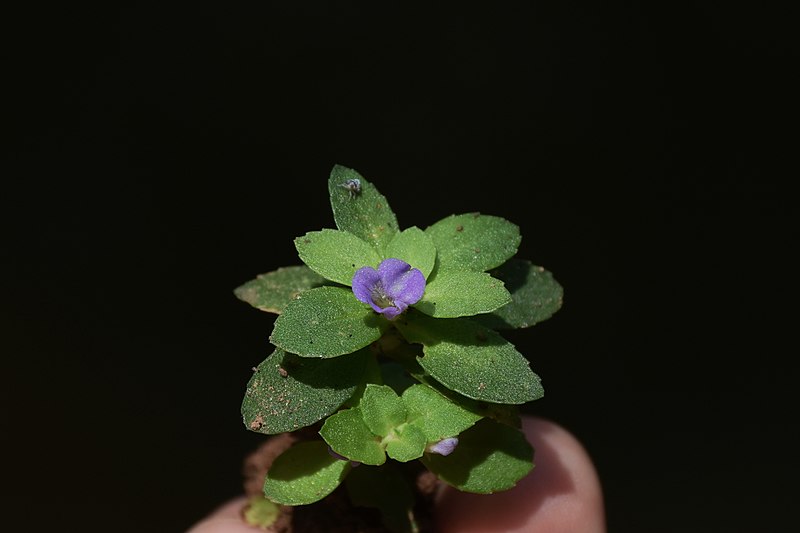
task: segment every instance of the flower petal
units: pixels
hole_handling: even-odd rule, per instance
[[[390,286],[387,291],[393,298],[396,305],[404,304],[404,306],[412,305],[420,300],[424,293],[426,284],[424,276],[418,269],[412,269]]]
[[[425,287],[425,279],[423,274],[417,269],[412,269],[409,264],[401,260],[393,258],[390,258],[383,261],[378,268],[378,273],[380,274],[384,289],[388,297],[394,301],[396,305],[404,304],[403,310],[409,305],[415,303],[421,299],[423,295]]]
[[[392,320],[405,311],[409,305],[413,304],[420,300],[425,290],[425,278],[420,270],[413,268],[407,263],[397,258],[388,258],[380,263],[377,270],[370,267],[363,267],[356,271],[352,280],[352,289],[354,294],[359,301],[369,304],[376,312],[384,315],[388,320]]]
[[[447,456],[454,451],[459,442],[458,437],[450,437],[439,441],[433,444],[428,447],[427,451],[431,453],[435,453],[443,456]]]
[[[401,306],[403,307],[392,306],[381,309],[378,312],[382,314],[389,320],[393,320],[404,311],[407,306]]]
[[[381,282],[381,278],[379,272],[370,267],[366,266],[361,268],[355,272],[352,281],[352,289],[354,294],[359,301],[370,304],[375,308],[372,296],[372,292],[374,287]]]
[[[380,263],[377,270],[381,278],[384,282],[389,281],[400,276],[410,270],[411,266],[404,261],[394,258],[387,258]]]

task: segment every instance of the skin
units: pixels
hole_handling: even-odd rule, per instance
[[[445,486],[437,497],[437,532],[442,533],[512,533],[535,532],[562,533],[605,533],[606,528],[602,488],[595,468],[587,452],[578,440],[564,428],[554,423],[540,418],[523,417],[523,430],[535,450],[535,467],[531,474],[519,482],[513,489],[490,495],[480,495],[464,493]],[[245,499],[238,498],[223,505],[191,528],[187,533],[254,533],[260,531],[242,523],[239,513]]]

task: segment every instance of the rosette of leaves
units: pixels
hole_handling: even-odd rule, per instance
[[[399,531],[410,530],[411,488],[392,464],[418,460],[445,482],[463,491],[492,494],[512,487],[533,468],[533,450],[519,429],[517,406],[543,397],[543,388],[527,359],[498,331],[528,327],[548,318],[561,307],[563,289],[546,269],[515,257],[521,238],[518,226],[500,217],[478,213],[453,214],[423,229],[413,226],[402,229],[386,198],[356,170],[336,165],[327,179],[335,227],[312,231],[293,240],[302,263],[265,273],[235,289],[235,296],[259,309],[277,314],[270,340],[275,351],[257,367],[246,389],[241,411],[247,428],[267,435],[292,431],[318,424],[320,439],[297,443],[276,459],[264,482],[267,499],[285,505],[307,505],[323,498],[344,482],[354,504],[380,508],[388,528]]]

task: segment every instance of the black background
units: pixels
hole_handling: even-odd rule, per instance
[[[550,269],[565,288],[565,307],[546,323],[507,335],[542,377],[547,396],[526,409],[563,424],[580,438],[595,461],[605,490],[609,532],[782,531],[793,513],[796,468],[795,367],[796,270],[789,260],[797,247],[796,200],[787,185],[797,178],[797,58],[795,13],[776,8],[704,3],[678,4],[506,3],[451,9],[383,2],[379,8],[352,2],[293,5],[275,4],[146,9],[50,7],[9,14],[4,78],[10,170],[3,179],[2,316],[3,398],[11,509],[23,530],[181,532],[219,503],[241,491],[240,461],[262,438],[244,429],[238,407],[252,367],[266,357],[273,317],[237,301],[231,290],[259,273],[299,262],[291,240],[307,231],[333,226],[325,183],[334,163],[356,168],[387,196],[402,226],[426,226],[449,214],[476,211],[502,216],[518,224],[524,237],[518,255]]]

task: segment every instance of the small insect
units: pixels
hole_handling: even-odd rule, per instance
[[[348,179],[338,186],[345,188],[349,193],[351,199],[357,195],[361,193],[361,184],[360,179],[354,178],[356,179]]]

